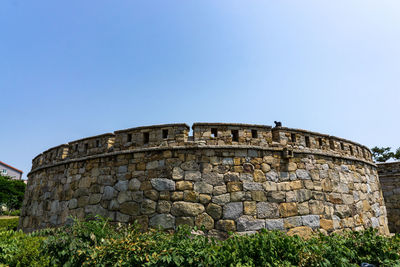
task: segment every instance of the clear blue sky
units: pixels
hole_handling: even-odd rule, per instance
[[[187,1],[128,1],[92,0],[46,1],[0,0],[0,83],[1,109],[0,160],[23,170],[27,174],[30,169],[32,158],[48,148],[80,138],[126,128],[145,125],[181,122],[190,124],[197,121],[258,123],[272,125],[274,120],[281,120],[284,126],[311,130],[347,138],[371,147],[375,145],[399,147],[400,61],[400,4],[399,0],[320,1],[237,1],[233,0]]]

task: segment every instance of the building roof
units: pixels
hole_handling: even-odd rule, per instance
[[[0,160],[0,164],[4,165],[22,174],[24,172],[20,170],[5,163],[1,161]]]

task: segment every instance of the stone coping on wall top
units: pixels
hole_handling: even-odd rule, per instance
[[[272,127],[268,125],[249,124],[241,123],[213,123],[201,122],[197,122],[192,125],[192,129],[193,129],[197,126],[215,126],[230,127],[228,126],[235,127],[258,128],[262,128],[271,129]]]
[[[116,135],[113,133],[104,133],[106,134],[102,134],[88,137],[72,141],[67,144],[72,144],[74,143],[83,141],[97,138],[105,137],[109,136],[112,137]]]
[[[166,127],[184,127],[190,130],[190,126],[185,123],[173,123],[171,124],[162,124],[158,125],[144,126],[136,127],[120,130],[114,132],[115,134],[120,133],[131,131],[147,129],[168,128]]]
[[[266,151],[279,152],[283,151],[286,148],[278,147],[266,147],[250,145],[204,145],[196,144],[198,145],[186,146],[164,147],[156,147],[142,148],[126,150],[110,152],[105,153],[101,154],[91,155],[78,158],[69,159],[58,162],[40,166],[30,171],[27,176],[37,171],[48,168],[65,164],[75,162],[84,161],[84,160],[100,158],[125,154],[147,152],[155,151],[176,150],[206,149],[249,149]],[[306,154],[323,156],[336,158],[339,159],[349,160],[364,163],[374,167],[376,167],[376,164],[359,158],[337,155],[329,153],[321,152],[310,150],[305,151],[305,150],[294,149],[293,152],[299,154]]]
[[[318,136],[335,139],[341,141],[365,148],[366,149],[369,151],[370,149],[366,146],[361,144],[347,139],[334,136],[320,133],[306,130],[302,129],[293,128],[281,127],[276,127],[272,129],[275,130],[281,130],[285,131],[296,132]]]

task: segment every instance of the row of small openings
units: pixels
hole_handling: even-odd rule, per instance
[[[101,145],[100,140],[96,140],[96,147],[101,147]],[[88,149],[88,143],[85,143],[84,146],[84,151],[87,151]],[[75,150],[77,151],[79,146],[78,144],[75,144]]]
[[[144,144],[148,144],[149,142],[149,132],[144,132],[143,135],[143,142]],[[167,129],[163,129],[162,132],[162,137],[163,139],[167,139],[169,134],[169,130]],[[130,133],[128,134],[127,135],[127,141],[128,143],[132,142],[132,134]]]
[[[232,141],[238,142],[239,140],[239,131],[237,130],[231,130],[231,133]],[[218,137],[218,129],[216,128],[211,128],[211,137]],[[251,130],[252,138],[258,138],[258,131],[253,129]]]

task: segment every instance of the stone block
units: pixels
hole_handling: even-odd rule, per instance
[[[194,191],[197,192],[207,194],[212,194],[213,190],[213,186],[207,183],[203,182],[196,182],[194,185]]]
[[[169,213],[171,209],[171,203],[168,201],[164,200],[160,200],[157,204],[157,212],[160,213]]]
[[[194,218],[192,217],[176,217],[176,226],[181,225],[188,225],[192,227],[194,226]]]
[[[277,182],[279,181],[279,177],[278,173],[273,170],[270,171],[266,173],[266,178],[268,181]]]
[[[212,217],[206,213],[201,213],[203,214],[198,215],[195,220],[195,225],[198,227],[203,227],[207,230],[210,230],[214,228],[214,221]]]
[[[227,190],[226,185],[223,185],[219,186],[215,186],[213,190],[213,195],[219,195],[227,193]]]
[[[211,203],[207,206],[206,210],[209,215],[214,219],[217,220],[221,218],[222,216],[222,207],[216,204],[212,203]]]
[[[239,192],[231,192],[230,195],[230,201],[233,202],[238,202],[246,200],[246,193],[242,191],[237,191]],[[249,193],[248,191],[247,193]]]
[[[287,229],[288,229],[301,226],[303,225],[303,221],[301,216],[293,216],[295,217],[290,217],[283,219],[284,223],[284,227]]]
[[[295,216],[298,214],[297,203],[293,203],[295,202],[291,203],[281,203],[279,206],[279,213],[282,217],[286,217]]]
[[[119,192],[117,199],[118,203],[120,203],[120,204],[124,202],[126,202],[132,200],[132,192],[128,191],[121,191],[123,192]],[[91,199],[90,202],[92,201]],[[95,204],[97,203],[92,203]]]
[[[258,190],[259,191],[263,190],[263,185],[261,183],[251,182],[243,182],[243,189],[246,191],[254,191]]]
[[[199,200],[199,193],[193,191],[187,190],[185,191],[184,192],[184,201],[191,202],[198,202]]]
[[[243,215],[243,203],[241,202],[231,202],[233,203],[228,203],[224,206],[223,211],[223,215],[224,219],[232,219],[234,220],[238,218],[242,215]]]
[[[227,232],[232,231],[236,231],[236,228],[235,221],[231,220],[218,220],[216,224],[216,229],[221,230]]]
[[[227,185],[227,191],[230,192],[234,192],[241,191],[243,190],[243,186],[242,182],[228,182]]]
[[[245,215],[237,219],[237,231],[255,231],[265,228],[265,220],[260,219],[256,219],[251,216]]]
[[[149,215],[155,213],[156,209],[156,204],[158,204],[154,201],[149,199],[144,199],[142,203],[141,204],[141,213],[145,215]]]
[[[174,181],[167,178],[153,178],[155,179],[151,179],[151,183],[154,189],[155,189],[158,191],[174,191],[175,189],[175,183]]]
[[[206,204],[210,202],[211,200],[211,196],[206,194],[199,194],[199,202],[203,204]]]
[[[307,226],[312,228],[315,229],[320,227],[320,220],[319,215],[304,215],[306,216],[301,216],[303,223],[304,226]]]
[[[139,190],[141,186],[141,182],[138,179],[134,178],[130,180],[128,184],[128,189],[133,191],[137,191]]]
[[[171,214],[175,216],[180,216],[187,217],[196,216],[204,212],[204,210],[205,210],[203,205],[198,203],[193,203],[189,202],[177,201],[179,202],[174,202],[171,209]]]
[[[172,171],[172,179],[175,180],[182,180],[183,178],[185,173],[184,172],[180,167],[174,167]]]
[[[117,190],[121,192],[127,191],[128,190],[128,186],[129,182],[127,181],[118,181],[114,187]]]
[[[214,186],[220,185],[224,185],[224,175],[215,172],[212,172],[208,173],[203,173],[201,177],[199,178],[202,178],[204,182],[210,184]]]
[[[278,204],[276,203],[262,202],[260,202],[256,204],[257,212],[257,217],[261,219],[266,218],[277,218],[279,217]]]
[[[102,198],[104,200],[110,200],[116,197],[117,196],[117,192],[113,187],[109,186],[105,186],[104,188],[104,192]]]
[[[266,219],[265,222],[265,228],[269,230],[284,230],[284,224],[283,219]]]
[[[135,202],[124,202],[126,203],[122,203],[119,208],[120,208],[120,212],[125,213],[123,214],[134,215],[138,215],[139,213],[139,204]]]
[[[267,199],[266,195],[264,191],[251,191],[252,200],[261,202],[262,201],[266,201]]]
[[[184,195],[183,192],[172,192],[171,195],[171,199],[172,201],[176,201],[183,200]]]
[[[247,215],[256,215],[257,213],[257,209],[256,202],[254,201],[246,201],[243,203],[244,209],[244,214]]]
[[[175,217],[169,214],[159,214],[150,218],[149,223],[150,226],[165,229],[174,229],[175,227]]]
[[[332,231],[334,229],[333,226],[333,222],[332,220],[324,219],[320,219],[320,227],[325,230],[328,231]]]
[[[313,234],[313,232],[311,228],[307,226],[301,226],[299,227],[293,228],[288,231],[287,234],[287,235],[292,236],[296,235],[305,239],[309,239]]]
[[[266,181],[266,176],[263,171],[259,170],[254,170],[254,182],[256,182],[261,183]]]
[[[230,194],[228,193],[226,194],[225,194],[217,196],[213,196],[212,198],[212,202],[220,205],[223,205],[229,202],[230,202]]]
[[[192,190],[193,188],[193,183],[189,181],[179,181],[177,182],[176,183],[176,190],[184,191],[185,190]]]
[[[299,179],[304,180],[310,180],[311,178],[310,173],[308,171],[301,169],[297,169],[296,171],[296,175]]]

